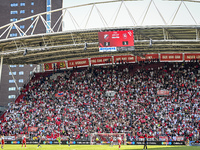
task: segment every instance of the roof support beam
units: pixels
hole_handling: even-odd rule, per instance
[[[92,12],[95,5],[95,3],[92,7],[87,20],[85,25],[85,29],[86,28],[89,20]]]
[[[47,30],[51,30],[52,33],[54,33],[54,32],[45,19],[40,15],[40,17],[46,29]]]
[[[123,3],[123,1],[122,1],[117,12],[116,16],[112,25],[113,27],[118,16],[120,10]]]
[[[176,17],[177,14],[181,6],[183,1],[181,1],[178,7],[172,20],[170,25],[172,25],[173,22]]]
[[[37,25],[39,18],[39,14],[35,20],[35,24],[31,33],[31,36],[33,34]],[[28,32],[28,29],[32,28],[31,27],[31,25],[27,30]],[[33,26],[33,23],[32,24]]]
[[[151,0],[148,6],[144,16],[141,24],[142,25],[145,19],[147,14],[152,2],[152,0]]]
[[[108,25],[105,19],[101,13],[96,5],[95,6],[95,7],[103,23],[105,27],[108,27]]]
[[[183,4],[184,4],[186,8],[193,20],[196,24],[197,25],[198,24],[191,12],[185,3],[184,1]]]
[[[170,30],[165,29],[167,38],[168,41],[169,37],[171,39],[170,37],[174,38],[172,39],[177,39],[173,34],[168,31]]]

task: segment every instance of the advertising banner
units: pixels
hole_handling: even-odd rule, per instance
[[[4,140],[10,141],[15,140],[15,136],[4,136]]]
[[[157,93],[157,95],[162,96],[168,96],[169,95],[169,91],[167,90],[158,90]]]
[[[172,145],[185,145],[185,142],[183,141],[172,141]]]
[[[66,69],[66,65],[65,61],[61,61],[63,62],[56,62],[56,63],[60,70],[61,69]]]
[[[89,66],[89,62],[88,58],[84,59],[73,60],[69,60],[67,61],[68,67],[68,68],[79,67],[85,66]]]
[[[89,145],[90,143],[90,141],[70,141],[71,146],[72,145],[74,144],[78,144]],[[43,141],[42,139],[41,144],[51,144],[49,145],[53,144],[57,144],[58,145],[59,144],[58,141],[44,140]],[[22,141],[20,140],[16,141],[12,140],[14,141],[5,141],[6,144],[22,144]],[[38,141],[36,140],[31,140],[33,141],[27,140],[26,143],[29,144],[38,144]],[[66,140],[62,140],[61,143],[63,145],[68,144],[68,141]]]
[[[47,63],[44,64],[44,70],[46,71],[50,71],[60,69],[66,69],[66,65],[65,61],[63,61],[59,62]]]
[[[200,146],[200,141],[190,141],[189,144],[191,146]]]
[[[176,136],[176,141],[184,141],[184,136]]]
[[[184,54],[184,57],[185,61],[189,61],[193,59],[196,59],[200,60],[200,53],[196,53],[192,54],[193,53],[187,54],[188,53]]]
[[[91,65],[95,65],[106,64],[112,64],[112,56],[109,56],[105,57],[101,57],[91,58]]]
[[[166,142],[158,141],[148,141],[147,144],[150,145],[167,145],[165,144],[170,145],[185,145],[185,142],[181,141]],[[90,141],[70,141],[71,146],[72,145],[76,144],[77,145],[90,145]],[[126,144],[129,145],[144,145],[144,142],[140,141],[127,141]],[[41,144],[47,144],[49,145],[53,144],[57,144],[57,145],[59,144],[58,141],[44,140],[43,141],[42,139]],[[22,144],[22,141],[20,140],[16,141],[14,140],[12,141],[5,141],[6,144]],[[38,141],[36,140],[27,140],[26,143],[29,144],[38,144]],[[192,146],[199,146],[199,143],[197,143],[194,141],[193,141],[189,144]],[[68,141],[66,140],[62,140],[61,143],[63,145],[68,144]],[[118,143],[116,142],[115,144],[117,145]]]
[[[159,141],[168,141],[168,137],[166,136],[159,136]]]
[[[137,56],[137,61],[141,61],[154,59],[158,59],[159,57],[159,55],[157,54],[145,54],[143,57]]]
[[[148,140],[147,145],[185,145],[185,142],[181,141],[166,142],[158,141],[149,141]],[[144,145],[144,142],[140,141],[131,141],[133,142],[129,141],[128,140],[127,145]]]
[[[181,53],[178,53],[174,54],[160,54],[160,61],[163,62],[167,61],[168,62],[172,62],[183,61],[183,54]]]
[[[28,131],[32,132],[36,132],[38,129],[38,127],[28,127]]]
[[[131,63],[135,62],[135,56],[129,55],[123,55],[121,56],[114,56],[114,63],[118,64],[123,61],[123,62],[127,62],[129,63],[133,62]]]
[[[52,71],[53,69],[53,64],[51,63],[45,63],[44,66],[44,70],[47,71]]]

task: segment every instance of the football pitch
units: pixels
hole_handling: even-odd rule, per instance
[[[38,149],[45,150],[118,150],[118,146],[116,145],[115,145],[112,147],[111,147],[108,145],[71,145],[70,147],[67,145],[42,145],[42,147],[37,148],[37,145],[27,145],[27,148],[21,148],[21,145],[4,145],[4,149],[7,150],[20,150],[24,149],[29,150],[40,150]],[[200,148],[200,147],[196,146],[148,146],[148,150],[199,150]],[[143,146],[141,145],[122,145],[120,150],[143,150]]]

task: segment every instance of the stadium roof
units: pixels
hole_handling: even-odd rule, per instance
[[[141,53],[163,53],[167,52],[174,53],[179,52],[183,53],[192,52],[200,52],[200,26],[143,26],[139,27],[109,28],[104,30],[123,30],[132,29],[134,30],[135,46],[135,52],[99,52],[98,41],[98,32],[102,31],[102,29],[79,30],[75,31],[54,33],[45,34],[37,35],[33,35],[26,37],[20,37],[0,40],[1,54],[4,58],[4,64],[38,64],[48,62],[81,58],[87,57],[104,56],[124,54],[130,54],[137,55]],[[85,42],[87,42],[88,47],[86,51],[84,48]],[[149,46],[150,39],[152,39],[152,47]],[[24,56],[23,54],[26,49],[28,54]]]
[[[61,16],[58,20],[64,17],[65,12],[70,10],[67,8],[63,8],[61,9],[43,13],[33,16],[11,23],[0,28],[0,30],[4,30],[0,35],[0,37],[7,34],[7,38],[10,31],[14,25],[21,36],[22,37],[8,38],[0,39],[0,55],[3,56],[3,64],[38,64],[42,63],[59,61],[63,60],[78,59],[88,57],[108,56],[113,55],[117,55],[128,54],[137,55],[149,53],[185,53],[200,52],[200,24],[190,25],[182,25],[166,24],[164,20],[164,25],[142,25],[122,26],[106,26],[98,28],[81,28],[73,30],[68,30],[60,32],[54,32],[48,25],[45,21],[44,18],[47,13],[53,13],[59,11],[63,12]],[[134,30],[134,35],[135,51],[129,52],[128,51],[122,52],[99,52],[98,41],[98,32],[103,31],[110,31],[112,30]],[[31,28],[29,27],[26,32],[18,28],[18,23],[33,18],[34,16],[33,24],[37,22],[39,18],[43,21],[44,25],[51,30],[51,33],[33,34],[34,28],[30,35],[26,34]],[[146,15],[149,9],[153,4],[156,6],[153,0],[151,0],[146,11]],[[71,21],[77,25],[74,26],[79,26],[73,16],[71,15],[72,20]],[[101,17],[101,21],[106,24],[105,19],[99,11]],[[93,9],[97,4],[87,4],[92,6],[91,13]],[[85,26],[88,25],[88,20],[90,20],[91,14],[89,15]],[[117,13],[116,17],[114,17],[113,25],[119,14]],[[126,6],[124,1],[121,1],[119,11],[123,3]],[[85,41],[87,44],[87,50],[84,50]],[[150,39],[152,39],[152,45],[150,48]],[[179,7],[184,4],[181,0]],[[125,7],[127,11],[129,12],[129,8]],[[163,18],[160,12],[157,13]],[[144,21],[146,16],[144,16],[142,20]],[[174,20],[176,17],[176,13],[173,18]],[[78,7],[86,6],[87,5],[77,6]],[[111,2],[119,2],[118,0]],[[24,56],[24,52],[28,53]],[[132,17],[130,13],[130,17]]]

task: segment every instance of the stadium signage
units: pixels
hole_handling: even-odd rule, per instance
[[[167,145],[165,144],[170,145],[185,145],[185,142],[181,141],[166,142],[158,141],[148,141],[147,144],[150,145]],[[132,142],[128,141],[127,144],[128,145],[144,145],[144,142],[136,141],[137,142]]]
[[[157,145],[157,143],[155,142],[147,142],[148,145]]]
[[[99,52],[112,52],[117,51],[117,48],[115,47],[100,47],[99,50]]]
[[[159,59],[159,55],[157,54],[145,54],[144,57],[138,56],[137,57],[137,61],[141,61],[155,59]]]
[[[135,56],[129,55],[126,55],[122,56],[114,56],[114,63],[118,64],[123,61],[124,62],[129,62],[127,63],[134,62],[135,62]]]
[[[47,71],[51,71],[55,69],[59,69],[57,68],[62,69],[66,69],[66,65],[65,61],[62,61],[60,62],[46,63],[44,65],[44,70]]]
[[[91,58],[91,65],[95,65],[106,64],[112,64],[112,57],[110,56],[106,57],[103,57]]]
[[[146,144],[151,145],[167,145],[165,144],[170,145],[185,145],[185,142],[181,141],[166,142],[158,141],[148,141],[148,143]],[[85,145],[90,145],[90,141],[71,141],[70,144]],[[131,141],[127,141],[127,143],[126,141],[127,145],[144,145],[144,142],[138,141],[133,142]],[[48,141],[42,140],[41,143],[44,144],[58,144],[58,141],[50,141],[52,140]],[[22,144],[22,141],[5,141],[6,144]],[[38,142],[34,140],[34,141],[27,140],[27,142],[25,143],[30,144],[37,144]],[[190,143],[192,144],[190,145],[195,146],[200,146],[199,143],[195,143],[194,141]],[[68,144],[68,141],[64,140],[60,142],[62,143],[60,144],[66,145],[64,144]]]
[[[157,95],[162,96],[168,96],[169,95],[169,91],[167,90],[158,90],[157,93]]]
[[[134,37],[133,30],[124,30],[122,31],[108,31],[98,32],[99,46],[99,52],[104,52],[121,51],[133,51],[134,49]]]
[[[183,141],[172,141],[172,145],[185,145],[185,142]]]
[[[74,60],[69,60],[65,62],[56,62],[57,65],[55,66],[59,66],[61,70],[62,69],[77,67],[85,67],[93,65],[102,65],[113,64],[117,64],[122,63],[122,60],[125,64],[125,62],[129,63],[133,63],[141,61],[149,60],[154,59],[158,59],[162,62],[175,62],[186,61],[190,61],[193,59],[199,59],[200,61],[200,53],[191,54],[193,53],[187,54],[181,53],[177,53],[175,54],[147,54],[142,57],[142,56],[125,55],[115,56],[111,56],[99,57],[82,59]],[[55,63],[45,63],[44,66],[44,70],[46,71],[50,71],[54,70],[54,67]],[[67,68],[66,66],[67,63]]]
[[[183,61],[183,54],[179,53],[175,54],[160,54],[160,59],[161,63],[163,61],[172,61],[170,62],[179,61]]]
[[[200,141],[190,141],[189,144],[191,146],[200,146]]]
[[[52,63],[45,63],[44,66],[44,70],[46,71],[53,70]]]
[[[184,136],[176,136],[172,138],[175,138],[175,141],[184,141]]]
[[[38,129],[38,127],[28,127],[28,131],[30,132],[31,131],[36,132]]]
[[[168,139],[168,137],[166,136],[159,136],[159,141],[167,141]]]
[[[71,68],[78,66],[80,67],[81,66],[89,66],[89,61],[87,57],[86,59],[72,60],[67,61],[68,67]]]
[[[199,53],[191,54],[186,53],[185,55],[184,53],[185,59],[184,57],[185,61],[189,61],[193,59],[200,59],[200,54]]]
[[[10,141],[15,140],[15,136],[4,136],[4,139]]]

